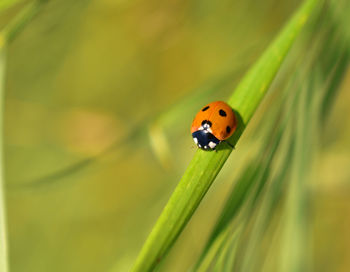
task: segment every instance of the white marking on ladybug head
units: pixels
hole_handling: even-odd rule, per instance
[[[211,149],[214,149],[216,147],[216,143],[215,143],[211,141],[210,140],[209,144],[208,144]]]
[[[201,148],[201,146],[202,145],[198,144],[198,147]]]
[[[204,149],[208,149],[208,146],[204,146]]]
[[[204,129],[208,130],[210,127],[211,126],[207,123],[206,122],[203,126]]]
[[[198,140],[195,136],[193,139],[196,145],[197,143],[198,145]]]
[[[212,132],[211,128],[209,128],[206,130],[212,134]]]

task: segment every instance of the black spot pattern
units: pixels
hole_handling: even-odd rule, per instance
[[[209,106],[207,106],[203,108],[202,111],[206,111],[208,108],[209,110]]]
[[[226,117],[227,115],[225,111],[221,109],[219,111],[220,116]]]
[[[231,129],[228,125],[226,128],[226,132],[229,134],[231,131]]]

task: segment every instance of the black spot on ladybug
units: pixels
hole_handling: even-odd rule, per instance
[[[210,128],[212,125],[212,123],[208,120],[203,120],[201,124],[203,127],[205,124],[209,125]]]
[[[207,106],[203,108],[202,111],[206,111],[208,108],[209,110],[209,106]]]
[[[219,111],[220,116],[226,117],[227,115],[225,111],[221,109]]]
[[[226,128],[226,132],[229,134],[231,131],[231,129],[228,125]]]

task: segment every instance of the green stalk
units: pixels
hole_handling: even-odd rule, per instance
[[[48,0],[39,0],[29,4],[24,8],[19,13],[0,33],[0,108],[0,178],[0,272],[9,272],[7,239],[6,220],[6,205],[5,194],[3,160],[3,129],[4,103],[5,73],[6,45],[10,43],[16,36],[36,14],[37,14],[41,7]],[[1,8],[16,1],[5,1],[0,8]]]
[[[182,178],[168,202],[145,243],[132,269],[133,272],[142,271],[152,271],[163,258],[169,250],[191,217],[222,167],[230,154],[232,150],[228,145],[222,143],[219,147],[217,152],[209,152],[198,150],[195,155]],[[235,90],[228,102],[236,112],[239,120],[239,124],[236,131],[229,141],[234,146],[237,142],[249,121],[262,100],[294,41],[312,12],[320,1],[316,0],[306,0],[287,23],[280,33],[260,58],[244,77]]]
[[[3,128],[4,100],[5,63],[5,42],[2,36],[0,34],[0,272],[8,272],[8,257],[7,242],[6,219],[6,210],[4,188],[5,188],[4,184],[3,169]]]

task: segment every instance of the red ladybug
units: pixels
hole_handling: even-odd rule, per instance
[[[237,126],[237,120],[234,112],[230,106],[226,103],[222,101],[217,101],[208,104],[201,109],[197,114],[194,119],[191,127],[191,131],[193,139],[197,146],[202,149],[207,150],[214,150],[218,144],[222,141],[228,139],[232,135],[235,130]]]

